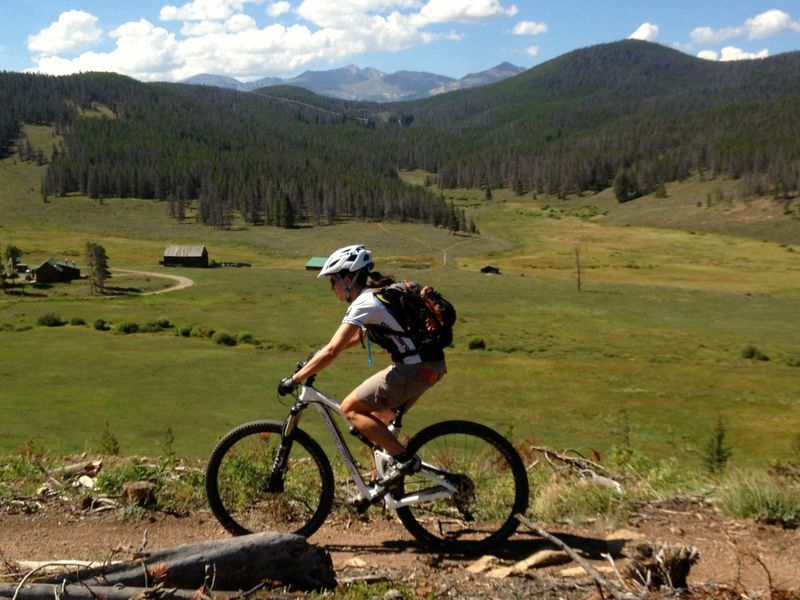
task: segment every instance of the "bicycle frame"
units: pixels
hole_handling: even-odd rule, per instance
[[[292,433],[298,425],[303,410],[312,404],[319,414],[354,482],[362,499],[371,503],[382,498],[386,508],[394,510],[406,506],[416,505],[450,497],[459,491],[457,483],[448,480],[448,476],[454,474],[423,461],[421,470],[417,474],[431,481],[435,486],[399,497],[384,489],[376,489],[364,481],[357,463],[344,438],[333,416],[335,414],[346,422],[346,418],[337,401],[314,387],[308,381],[303,386],[283,425],[281,446],[275,458],[273,473],[279,477],[280,481],[269,481],[268,488],[274,489],[282,484],[282,476],[286,469],[286,462],[292,442]],[[356,431],[355,435],[372,450],[379,477],[383,476],[386,467],[391,460],[391,456],[383,450],[370,442]],[[400,429],[396,419],[389,425],[389,429],[394,435]]]

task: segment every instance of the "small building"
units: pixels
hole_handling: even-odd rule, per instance
[[[311,271],[321,271],[324,266],[327,257],[323,257],[315,256],[316,257],[311,257],[305,265],[305,269]]]
[[[165,248],[161,264],[168,267],[188,267],[207,268],[209,265],[208,251],[204,245],[170,245]]]
[[[482,268],[481,267],[481,272],[487,274],[500,274],[500,270],[499,266],[495,265],[491,264],[493,265],[487,265]]]
[[[75,262],[61,261],[51,257],[35,269],[35,277],[37,283],[47,283],[68,282],[80,278],[80,269],[76,267]]]

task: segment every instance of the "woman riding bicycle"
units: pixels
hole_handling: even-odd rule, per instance
[[[282,394],[292,390],[301,382],[330,365],[344,349],[363,343],[364,332],[392,355],[392,365],[374,374],[349,393],[340,405],[347,419],[361,434],[390,454],[396,461],[388,467],[380,483],[385,486],[405,475],[419,470],[421,463],[417,456],[409,452],[397,440],[387,427],[394,417],[394,409],[404,405],[407,409],[428,389],[441,379],[446,371],[444,355],[441,351],[421,357],[411,338],[403,333],[403,328],[382,302],[375,297],[374,292],[395,282],[392,278],[370,270],[374,267],[371,252],[361,245],[353,245],[338,249],[328,257],[318,277],[330,277],[331,288],[340,300],[349,303],[348,308],[341,323],[326,346],[316,353],[299,371],[281,381],[278,388]]]

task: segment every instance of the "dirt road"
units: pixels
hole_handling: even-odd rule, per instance
[[[113,269],[113,273],[131,274],[135,275],[174,280],[177,283],[167,288],[150,292],[146,292],[140,295],[154,295],[177,291],[190,287],[194,285],[194,281],[187,277],[156,272],[121,269]]]
[[[724,518],[711,506],[695,502],[678,502],[644,507],[614,530],[595,525],[575,526],[557,524],[539,525],[588,556],[594,566],[608,568],[607,552],[621,569],[624,565],[623,547],[639,539],[688,545],[698,548],[700,559],[692,569],[688,579],[690,586],[737,586],[740,591],[779,589],[800,591],[800,531]],[[339,580],[390,581],[420,597],[497,598],[542,597],[585,598],[594,590],[592,580],[584,574],[565,576],[563,570],[577,566],[573,562],[497,578],[467,570],[477,559],[433,554],[421,550],[393,516],[372,508],[365,516],[343,515],[331,519],[309,541],[329,551]],[[11,514],[7,505],[0,508],[0,564],[14,560],[105,559],[116,549],[118,559],[126,552],[134,552],[147,540],[146,549],[154,550],[198,541],[223,538],[229,535],[204,511],[180,518],[162,513],[150,513],[148,517],[135,522],[122,522],[115,513],[86,514],[72,507],[48,505],[31,514]],[[523,528],[495,554],[499,565],[509,565],[551,545]]]

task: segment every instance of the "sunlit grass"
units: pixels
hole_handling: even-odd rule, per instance
[[[299,359],[326,342],[345,311],[321,280],[302,268],[308,258],[357,241],[374,249],[380,271],[433,283],[459,310],[454,346],[448,353],[448,375],[407,415],[407,432],[443,418],[469,418],[556,447],[592,448],[602,452],[620,442],[619,423],[627,418],[633,443],[656,456],[673,456],[681,462],[698,463],[697,452],[720,415],[728,423],[733,463],[762,461],[788,454],[800,414],[800,329],[794,326],[800,294],[800,265],[791,245],[716,234],[609,224],[613,216],[573,217],[567,208],[587,198],[550,206],[545,198],[519,200],[511,191],[495,190],[490,203],[476,189],[447,192],[477,223],[482,235],[463,238],[429,226],[393,223],[354,223],[292,230],[238,225],[231,231],[218,231],[191,223],[180,225],[168,217],[165,203],[128,199],[55,198],[45,204],[37,191],[43,168],[17,163],[15,157],[0,161],[0,244],[15,243],[29,264],[53,256],[80,261],[86,240],[105,246],[111,267],[170,272],[156,264],[168,243],[205,243],[213,259],[251,262],[252,268],[179,270],[196,284],[185,291],[161,295],[95,298],[56,287],[27,295],[0,294],[0,451],[12,453],[29,438],[57,453],[96,449],[107,420],[119,439],[122,453],[157,453],[164,430],[173,428],[177,454],[204,457],[227,430],[245,420],[286,416],[273,390]],[[203,327],[234,335],[247,331],[261,346],[220,347],[208,340],[165,333],[124,335],[92,328],[94,321],[147,323],[163,318],[180,327]],[[319,378],[320,388],[340,398],[387,359],[375,348],[377,366],[367,365],[367,351],[355,347]],[[37,327],[37,318],[53,312],[67,322],[80,317],[88,326]],[[139,287],[164,285],[151,280],[112,277],[112,285]],[[741,353],[750,344],[771,360],[747,360]],[[311,413],[301,424],[317,436],[324,432]],[[500,266],[502,276],[485,276],[478,270],[488,262]],[[577,292],[575,245],[582,261],[582,292]],[[469,350],[469,340],[483,339],[484,349]]]

